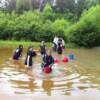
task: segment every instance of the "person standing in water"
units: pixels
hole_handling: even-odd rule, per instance
[[[28,49],[25,61],[25,64],[27,68],[32,68],[33,62],[32,58],[36,56],[36,52],[34,51],[32,46],[31,45]]]
[[[54,63],[54,58],[53,58],[50,50],[48,51],[47,52],[43,58],[42,66],[41,64],[42,69],[45,67],[51,67],[51,69]]]
[[[58,54],[62,54],[63,50],[63,48],[62,39],[60,38],[58,39],[57,50]]]
[[[56,36],[55,35],[53,42],[53,51],[57,52],[55,51],[57,51],[58,39],[60,39]]]
[[[46,53],[46,48],[45,43],[46,42],[42,41],[40,47],[40,51],[42,58],[43,58]]]
[[[55,53],[57,50],[57,46],[53,41],[52,46],[52,48]]]
[[[63,49],[65,49],[65,42],[63,38],[61,38],[62,42]]]
[[[15,51],[13,56],[13,60],[19,60],[19,59],[22,55],[23,49],[23,45],[19,45],[19,46]]]

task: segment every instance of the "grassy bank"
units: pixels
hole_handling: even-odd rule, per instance
[[[25,47],[27,47],[31,45],[33,45],[35,47],[39,47],[40,46],[40,42],[36,42],[28,41],[18,41],[4,40],[0,40],[0,47],[16,47],[20,44],[21,44]],[[76,45],[71,43],[70,44],[68,43],[69,44],[66,43],[66,48],[80,48]],[[49,42],[45,44],[49,47],[53,46],[52,45],[52,43],[49,43]]]
[[[7,40],[3,41],[5,40],[0,40],[0,47],[16,47],[20,44],[21,44],[25,47],[27,47],[31,45],[33,45],[35,47],[39,47],[40,46],[40,42],[36,42],[26,41],[13,41]],[[45,44],[49,47],[51,44],[52,43],[47,43]]]
[[[22,44],[24,47],[28,47],[28,46],[33,45],[34,47],[39,47],[40,46],[40,42],[32,42],[32,41],[11,41],[11,40],[0,40],[0,47],[17,47],[19,44]],[[66,48],[80,48],[80,47],[78,47],[78,46],[72,43],[66,43]],[[52,46],[52,43],[49,42],[45,44],[47,45],[47,47],[51,47]],[[82,48],[82,47],[81,48]]]

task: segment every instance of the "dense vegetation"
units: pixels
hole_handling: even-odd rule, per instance
[[[71,43],[75,44],[79,46],[89,47],[100,46],[100,5],[100,1],[98,0],[54,0],[57,3],[53,2],[52,4],[52,0],[41,0],[45,2],[43,2],[39,3],[39,0],[6,0],[7,4],[6,3],[1,6],[0,17],[0,39],[7,40],[20,40],[39,41],[43,40],[48,41],[52,41],[54,35],[62,36],[66,41],[66,42],[71,44]]]
[[[66,36],[68,40],[68,42],[69,42],[73,43],[71,42],[78,44],[80,46],[91,47],[96,46],[100,46],[100,16],[99,18],[100,14],[100,6],[98,6],[91,8],[91,9],[83,14],[78,22],[71,26],[66,32],[67,33],[66,35],[68,36]]]

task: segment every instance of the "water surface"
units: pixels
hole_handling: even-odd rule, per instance
[[[0,48],[0,94],[27,94],[37,96],[51,96],[58,95],[60,96],[65,95],[69,96],[78,95],[84,95],[88,94],[93,95],[97,94],[96,95],[100,93],[100,50],[96,49],[75,49],[69,50],[71,49],[65,50],[65,51],[64,55],[61,57],[59,57],[55,54],[54,53],[55,57],[62,59],[63,57],[71,52],[73,52],[75,56],[75,60],[67,63],[62,63],[62,61],[59,62],[59,64],[55,64],[53,68],[53,72],[52,73],[48,75],[44,74],[41,70],[40,63],[41,65],[41,60],[40,56],[38,56],[34,59],[34,63],[33,70],[26,69],[24,65],[25,55],[25,51],[22,58],[18,61],[12,61],[11,58],[13,50],[13,48]]]

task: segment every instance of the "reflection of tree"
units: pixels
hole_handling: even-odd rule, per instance
[[[50,96],[51,95],[51,91],[53,86],[53,81],[52,81],[48,79],[49,80],[43,80],[42,87],[47,94],[48,95]]]

